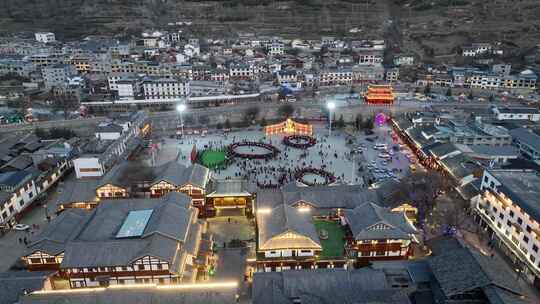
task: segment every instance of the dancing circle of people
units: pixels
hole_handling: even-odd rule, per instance
[[[285,136],[283,139],[283,145],[299,149],[307,149],[316,145],[317,142],[315,138],[311,136],[305,135],[288,135],[290,136]]]

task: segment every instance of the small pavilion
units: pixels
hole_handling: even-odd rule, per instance
[[[296,135],[313,135],[313,126],[309,124],[304,124],[297,122],[293,121],[293,120],[289,118],[283,122],[277,124],[266,126],[264,129],[266,136],[271,135],[277,134]]]

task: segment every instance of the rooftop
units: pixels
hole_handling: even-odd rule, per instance
[[[540,221],[540,177],[535,171],[498,170],[493,170],[489,173],[494,176],[502,185],[496,188],[507,196],[515,203],[519,205],[529,216],[533,217],[536,221]]]

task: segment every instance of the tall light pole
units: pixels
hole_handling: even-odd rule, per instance
[[[176,106],[176,109],[179,114],[180,118],[181,132],[182,137],[183,137],[184,131],[183,114],[187,108],[187,106],[185,104],[181,103]]]
[[[335,103],[333,102],[329,102],[327,103],[327,107],[329,110],[329,137],[331,136],[332,128],[332,117],[333,111],[335,108]]]

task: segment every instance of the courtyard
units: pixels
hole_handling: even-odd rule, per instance
[[[299,170],[305,168],[311,168],[328,172],[335,178],[328,179],[323,176],[309,172],[304,175],[304,180],[310,183],[322,184],[329,181],[339,183],[367,185],[369,181],[373,182],[391,178],[398,179],[407,174],[410,164],[404,153],[393,140],[391,134],[391,128],[387,125],[376,126],[371,135],[366,135],[362,132],[346,132],[334,129],[330,136],[327,128],[323,125],[315,125],[313,137],[316,141],[314,146],[304,149],[287,146],[283,143],[284,135],[274,135],[266,136],[260,127],[255,127],[239,131],[225,132],[217,130],[204,136],[196,135],[186,135],[183,139],[167,138],[161,139],[155,160],[155,165],[160,165],[177,157],[187,166],[191,163],[191,154],[195,146],[202,164],[212,169],[214,177],[218,179],[231,178],[245,178],[261,187],[280,184],[284,179],[287,183],[298,179],[293,175]],[[234,147],[235,154],[250,154],[261,157],[252,159],[231,156],[226,167],[219,164],[225,164],[226,152],[230,144],[243,142],[264,143],[279,149],[279,153],[274,157],[262,159],[263,154],[270,152],[263,147],[245,145]],[[392,156],[381,159],[381,151],[375,148],[375,144],[386,144]],[[361,152],[357,149],[361,145]]]
[[[316,219],[314,223],[316,229],[319,234],[321,240],[321,244],[323,248],[320,259],[329,259],[344,256],[345,236],[345,232],[337,221],[326,220]]]

